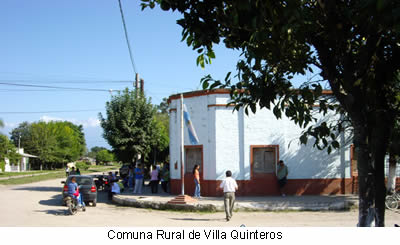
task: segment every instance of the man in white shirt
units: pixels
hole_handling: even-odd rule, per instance
[[[232,177],[232,173],[230,170],[226,171],[226,179],[221,182],[220,187],[224,192],[224,202],[226,217],[227,222],[231,219],[235,201],[235,191],[238,190],[238,186],[236,182]]]

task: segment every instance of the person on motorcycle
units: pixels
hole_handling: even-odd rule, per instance
[[[78,184],[76,182],[76,178],[74,177],[72,177],[71,180],[68,185],[68,195],[71,197],[76,199],[78,204],[81,206],[84,206],[84,201],[83,203],[80,193],[79,195],[79,191]]]
[[[73,195],[77,192],[78,186],[78,184],[76,182],[76,178],[74,177],[72,177],[71,180],[68,185],[68,195],[72,197],[76,197]]]

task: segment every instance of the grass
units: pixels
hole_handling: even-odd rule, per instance
[[[54,170],[56,171],[41,171],[44,172],[48,172],[48,174],[42,175],[25,177],[9,179],[5,180],[0,180],[0,185],[16,185],[32,183],[41,181],[65,177],[65,173],[64,171],[60,171]]]
[[[95,166],[90,166],[88,170],[81,171],[82,174],[88,174],[96,172],[102,172],[115,171],[119,171],[119,167],[117,166],[109,166],[93,165]]]
[[[0,185],[14,185],[27,184],[47,180],[61,178],[66,178],[65,172],[62,168],[62,170],[57,170],[34,171],[20,172],[10,172],[0,173],[0,177],[9,177],[23,175],[41,174],[46,173],[43,175],[33,176],[29,176],[17,178],[12,178],[4,180],[0,180]],[[90,166],[88,170],[82,171],[81,174],[88,174],[96,172],[107,172],[112,170],[115,171],[119,170],[118,166],[112,166]]]
[[[53,171],[47,170],[45,171],[34,171],[18,172],[4,172],[0,173],[0,177],[8,177],[12,176],[27,175],[42,173],[48,173]]]

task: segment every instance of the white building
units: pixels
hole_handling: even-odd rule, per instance
[[[9,158],[8,160],[6,157],[5,162],[5,172],[19,172],[26,171],[30,169],[29,162],[29,158],[37,158],[37,156],[32,155],[25,153],[23,148],[19,148],[17,151],[21,156],[21,160],[16,164],[10,164]]]
[[[343,134],[340,138],[343,147],[329,154],[312,147],[312,141],[306,146],[300,144],[299,139],[302,129],[287,118],[277,120],[272,111],[266,109],[258,110],[256,114],[251,113],[247,116],[243,110],[233,112],[233,107],[226,107],[230,99],[229,90],[218,89],[209,91],[199,91],[184,93],[184,101],[200,141],[198,145],[191,145],[188,136],[186,125],[184,130],[185,164],[185,194],[193,195],[194,185],[192,170],[194,164],[200,164],[201,186],[201,195],[208,196],[218,196],[222,194],[217,188],[219,184],[225,177],[226,170],[231,170],[239,185],[239,195],[278,195],[279,191],[276,178],[276,164],[279,159],[283,160],[289,169],[288,181],[285,192],[292,195],[313,194],[348,194],[356,191],[356,179],[357,175],[356,162],[351,145],[347,143]],[[176,194],[181,193],[180,146],[180,95],[173,95],[169,97],[170,118],[170,153],[171,193]]]

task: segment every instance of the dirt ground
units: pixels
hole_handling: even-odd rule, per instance
[[[0,221],[0,227],[62,227],[66,226],[98,227],[113,226],[126,227],[130,226],[155,227],[218,227],[227,226],[232,227],[240,225],[266,227],[303,227],[307,226],[318,227],[356,227],[358,210],[342,212],[236,212],[230,222],[225,221],[223,212],[213,213],[193,213],[169,211],[163,211],[117,206],[106,200],[106,193],[99,192],[97,207],[88,207],[86,212],[79,212],[73,216],[68,215],[65,207],[61,205],[62,178],[30,184],[15,186],[0,186],[0,200],[1,204]],[[395,223],[400,224],[400,213],[387,210],[386,215],[386,226],[392,227]]]

